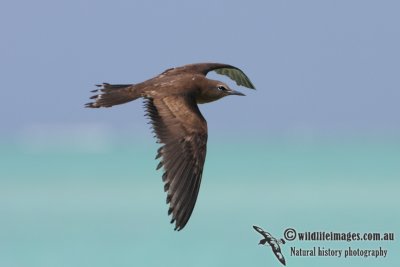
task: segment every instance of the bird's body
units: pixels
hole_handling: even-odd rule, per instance
[[[230,65],[215,63],[200,63],[187,65],[180,67],[168,69],[156,77],[137,84],[121,84],[113,85],[106,83],[99,85],[100,89],[92,91],[100,93],[90,98],[95,100],[85,106],[91,108],[108,107],[132,101],[139,98],[144,98],[147,115],[150,119],[159,143],[163,144],[158,151],[157,158],[162,158],[157,168],[163,167],[165,171],[163,175],[164,189],[168,192],[167,201],[170,205],[168,214],[172,214],[172,222],[176,222],[176,230],[182,229],[189,219],[194,207],[197,198],[206,154],[206,146],[208,133],[206,121],[200,112],[197,105],[214,101],[228,95],[244,95],[231,89],[224,83],[206,78],[206,74],[210,71],[215,71],[220,74],[226,75],[241,85],[254,89],[253,85],[244,73],[239,69]]]

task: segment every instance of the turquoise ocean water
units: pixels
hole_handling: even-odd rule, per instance
[[[399,266],[400,260],[398,236],[400,232],[399,196],[400,180],[400,140],[391,138],[358,139],[354,138],[335,138],[319,140],[303,140],[260,138],[241,142],[210,139],[201,189],[194,212],[186,228],[176,233],[169,221],[160,171],[154,171],[157,163],[154,159],[157,146],[150,140],[142,142],[123,138],[103,145],[47,144],[3,141],[0,145],[0,266],[8,267],[101,266],[281,266],[268,247],[257,246],[260,236],[251,227],[257,224],[278,238],[283,237],[284,230],[290,227],[298,231],[375,232],[395,232],[395,241],[293,241],[281,246],[288,266]],[[339,249],[355,248],[366,249],[388,249],[387,258],[341,257],[303,257],[291,255],[291,247],[307,249],[315,246]]]

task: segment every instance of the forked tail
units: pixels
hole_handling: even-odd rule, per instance
[[[142,96],[138,91],[134,84],[114,84],[102,83],[104,84],[95,85],[100,88],[90,92],[97,93],[90,98],[95,102],[90,102],[84,105],[86,107],[91,108],[108,107],[129,102],[138,98]]]

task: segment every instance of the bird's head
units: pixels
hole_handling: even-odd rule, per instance
[[[238,91],[232,89],[227,85],[224,83],[220,82],[212,89],[216,90],[217,94],[222,95],[222,97],[230,95],[235,95],[244,96],[246,95]]]
[[[222,82],[208,79],[207,85],[201,90],[198,101],[200,103],[205,103],[214,101],[222,98],[226,96],[232,95],[245,96],[244,94],[238,91],[232,89],[226,84]]]

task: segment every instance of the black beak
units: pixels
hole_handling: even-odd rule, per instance
[[[229,92],[229,95],[233,95],[244,96],[246,95],[238,91],[232,90]]]

